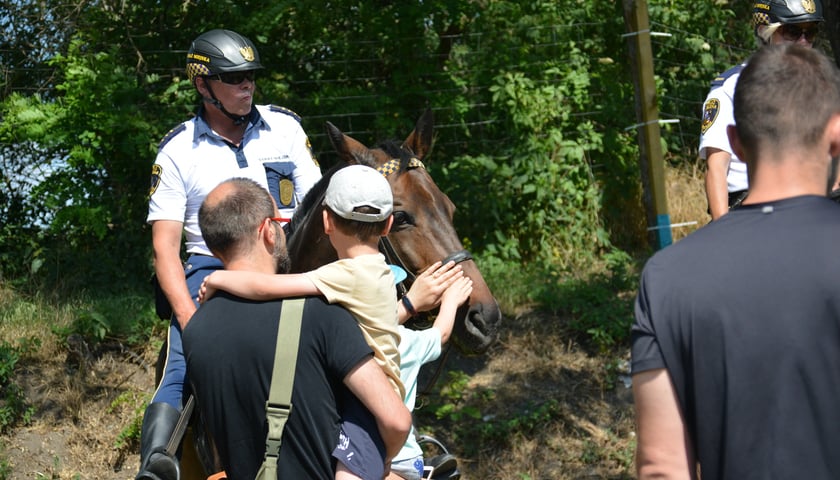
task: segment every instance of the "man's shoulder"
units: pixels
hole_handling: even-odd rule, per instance
[[[746,65],[746,63],[743,63],[732,67],[722,73],[718,75],[711,81],[710,91],[715,89],[723,86],[730,79],[734,81]]]
[[[318,319],[320,321],[326,320],[328,322],[334,319],[338,321],[343,321],[350,320],[355,323],[355,317],[342,305],[335,303],[330,303],[322,296],[305,297],[304,310],[303,315],[308,318]]]
[[[161,140],[158,145],[158,151],[162,150],[174,141],[180,140],[182,138],[189,138],[189,133],[193,130],[194,120],[188,120],[177,125],[168,131]]]
[[[292,110],[282,106],[271,104],[266,105],[257,105],[257,109],[264,120],[270,123],[273,122],[281,122],[300,124],[302,120],[301,116]]]

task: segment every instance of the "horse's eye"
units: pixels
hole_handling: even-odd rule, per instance
[[[394,219],[392,229],[394,231],[398,231],[407,228],[413,224],[413,219],[407,212],[403,211],[396,211],[393,213]]]

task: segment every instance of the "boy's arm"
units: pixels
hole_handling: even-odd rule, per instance
[[[202,300],[206,301],[218,290],[223,290],[240,297],[253,300],[271,300],[271,299],[312,295],[319,295],[320,292],[314,283],[304,274],[268,274],[242,271],[218,270],[207,276],[202,286]]]
[[[467,300],[472,291],[473,283],[471,279],[467,277],[460,277],[444,292],[441,301],[441,307],[432,327],[439,330],[441,337],[441,345],[446,344],[452,332],[455,317],[459,306]]]
[[[442,294],[459,278],[463,278],[463,273],[461,267],[452,261],[442,266],[441,262],[436,262],[419,275],[405,296],[409,298],[409,302],[414,308],[415,312],[429,311],[440,303]],[[406,308],[401,300],[398,304],[398,319],[401,324],[413,316]]]

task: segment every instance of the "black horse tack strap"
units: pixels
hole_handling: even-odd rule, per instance
[[[268,400],[266,404],[266,414],[268,425],[268,432],[266,442],[266,450],[263,463],[256,476],[256,480],[277,480],[277,466],[283,430],[292,408],[291,399],[292,394],[304,303],[304,299],[284,300],[281,311],[278,329],[274,362]]]

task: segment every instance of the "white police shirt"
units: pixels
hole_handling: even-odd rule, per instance
[[[740,72],[746,64],[742,64],[728,70],[714,79],[704,104],[699,151],[700,158],[707,159],[707,153],[706,148],[711,147],[728,152],[732,156],[727,174],[727,184],[729,192],[746,190],[748,186],[747,171],[747,165],[736,157],[730,146],[726,130],[728,125],[734,125],[733,104],[734,93]]]
[[[198,223],[198,211],[206,195],[221,182],[237,177],[251,178],[269,191],[277,203],[281,217],[291,217],[297,206],[309,190],[321,177],[320,168],[311,151],[309,140],[300,124],[300,117],[283,107],[259,105],[254,109],[248,126],[239,147],[233,147],[214,132],[200,115],[179,125],[167,134],[160,145],[152,171],[149,208],[147,221],[168,220],[184,222],[187,253],[211,254],[202,238]]]

